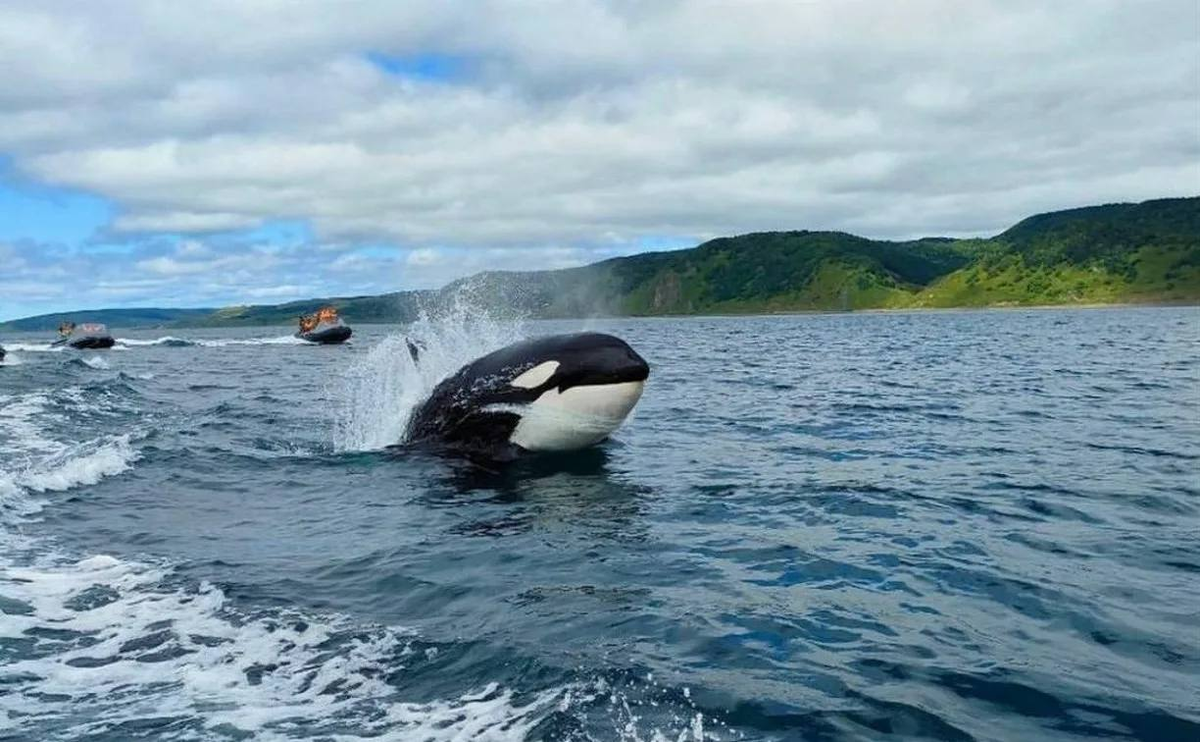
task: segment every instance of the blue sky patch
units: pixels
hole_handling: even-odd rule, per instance
[[[102,198],[58,188],[8,183],[0,175],[0,240],[32,239],[42,242],[59,242],[69,244],[77,244],[88,239],[111,220],[114,210],[110,202]]]
[[[466,63],[464,59],[456,56],[432,53],[409,55],[392,55],[371,51],[364,55],[365,59],[379,69],[393,76],[437,82],[448,82],[464,77],[466,70]]]

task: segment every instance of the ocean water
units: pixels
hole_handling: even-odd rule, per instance
[[[454,317],[410,327],[361,327],[346,347],[298,346],[283,328],[125,333],[114,351],[48,351],[41,336],[0,337],[12,353],[0,373],[0,738],[7,740],[475,740],[937,740],[1200,739],[1200,309],[1162,308],[820,315],[506,324]],[[597,449],[493,471],[386,446],[398,440],[407,412],[438,379],[466,360],[518,337],[587,327],[626,338],[653,366],[643,401],[617,437]],[[406,332],[424,339],[425,364],[414,367],[403,346]]]

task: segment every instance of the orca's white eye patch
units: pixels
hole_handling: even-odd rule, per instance
[[[551,378],[559,366],[559,362],[555,361],[546,361],[525,371],[510,382],[511,386],[527,389],[532,389],[541,385]]]

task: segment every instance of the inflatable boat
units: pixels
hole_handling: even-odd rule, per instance
[[[84,350],[91,349],[104,349],[113,347],[115,341],[104,324],[94,323],[82,323],[77,325],[71,322],[64,322],[58,327],[59,339],[52,343],[53,346],[67,346],[72,348]]]
[[[3,347],[1,345],[0,347],[0,363],[4,360],[6,353]]]
[[[317,344],[336,344],[344,342],[351,337],[352,331],[350,327],[344,324],[333,307],[324,307],[314,314],[300,317],[300,327],[295,336],[306,341]]]

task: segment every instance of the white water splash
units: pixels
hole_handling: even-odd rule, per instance
[[[478,357],[521,338],[523,323],[519,320],[501,319],[482,311],[464,293],[449,308],[431,316],[425,314],[408,329],[408,333],[389,336],[354,363],[334,384],[330,396],[337,401],[334,425],[334,446],[337,451],[360,451],[377,450],[402,441],[411,414],[440,381]],[[407,345],[409,339],[419,347],[419,361],[414,362]]]
[[[107,370],[111,368],[110,364],[103,358],[96,356],[92,356],[82,359],[82,362],[88,367],[99,370]]]

